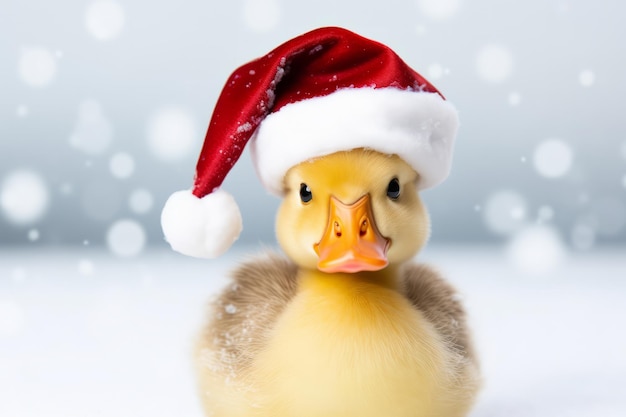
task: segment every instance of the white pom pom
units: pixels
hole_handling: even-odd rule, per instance
[[[227,251],[242,231],[242,219],[238,206],[231,194],[221,190],[216,190],[212,193],[202,198],[198,198],[189,190],[177,192],[171,195],[164,206],[161,216],[161,224],[166,239],[174,250],[189,256],[201,258],[215,258]]]

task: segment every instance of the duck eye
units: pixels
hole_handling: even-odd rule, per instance
[[[400,193],[400,186],[399,182],[397,178],[394,178],[389,182],[387,190],[387,195],[390,199],[395,200],[399,197]]]
[[[311,201],[312,199],[312,194],[311,190],[307,184],[303,183],[300,186],[300,196],[301,200],[303,203],[307,203]]]

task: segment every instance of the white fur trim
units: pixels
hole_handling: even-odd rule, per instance
[[[202,198],[198,198],[189,190],[175,192],[168,198],[161,215],[161,224],[166,239],[174,250],[189,256],[201,258],[216,258],[225,252],[239,236],[242,229],[242,219],[238,206],[231,194],[218,189]]]
[[[251,144],[252,155],[258,174],[266,188],[276,195],[283,194],[283,177],[290,168],[309,159],[356,148],[368,148],[387,154],[397,154],[413,167],[420,175],[419,189],[432,187],[443,181],[449,174],[455,137],[458,127],[458,117],[455,107],[435,93],[420,92],[390,88],[346,88],[325,96],[305,100],[287,105],[266,117],[257,130]]]

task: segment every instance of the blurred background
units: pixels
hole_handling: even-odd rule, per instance
[[[626,96],[625,3],[614,0],[363,0],[359,1],[213,0],[2,0],[0,7],[0,416],[164,415],[199,416],[189,358],[190,343],[201,321],[204,302],[226,282],[224,278],[244,254],[275,245],[273,221],[280,200],[263,190],[246,151],[224,183],[241,207],[245,230],[229,254],[217,261],[197,261],[172,253],[162,236],[159,218],[162,205],[171,193],[192,186],[195,164],[214,105],[225,80],[234,69],[295,36],[320,26],[338,25],[388,45],[458,107],[461,123],[451,175],[441,186],[422,194],[432,217],[432,238],[422,258],[439,266],[464,293],[483,354],[487,385],[475,416],[624,416],[626,404],[617,393],[626,383],[626,338],[620,333],[626,310],[626,139],[622,100]]]

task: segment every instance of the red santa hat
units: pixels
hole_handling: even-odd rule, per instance
[[[176,251],[195,257],[214,258],[225,252],[238,237],[242,229],[241,214],[232,196],[219,188],[249,140],[255,168],[264,186],[272,193],[282,195],[283,177],[290,168],[309,159],[356,148],[367,148],[388,154],[397,154],[420,174],[419,189],[435,186],[445,179],[449,173],[453,147],[458,125],[457,111],[427,80],[409,67],[388,47],[340,28],[330,27],[315,30],[288,41],[264,56],[240,67],[228,79],[217,102],[197,165],[193,189],[174,193],[167,201],[162,213],[162,226],[166,239]]]

